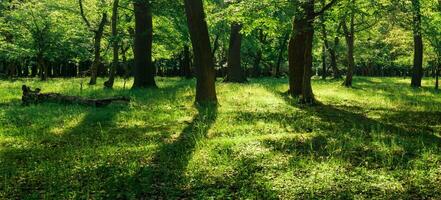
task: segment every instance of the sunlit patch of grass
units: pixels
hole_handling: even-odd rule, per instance
[[[314,80],[313,87],[320,105],[309,107],[297,104],[297,99],[286,96],[288,88],[286,79],[252,79],[246,84],[217,83],[219,106],[215,108],[194,107],[195,81],[178,78],[157,78],[159,89],[130,90],[132,79],[124,85],[123,79],[117,79],[114,90],[102,90],[103,79],[95,86],[88,86],[86,79],[52,79],[47,82],[41,82],[35,79],[20,79],[12,81],[0,81],[0,199],[121,199],[160,198],[177,199],[181,198],[218,199],[355,199],[437,199],[441,194],[441,94],[432,89],[433,79],[424,80],[424,87],[419,89],[409,87],[410,79],[396,78],[370,78],[360,77],[355,79],[353,88],[341,87],[341,80]],[[25,107],[20,105],[21,88],[22,84],[42,88],[44,92],[52,92],[89,97],[128,96],[133,100],[128,104],[113,104],[105,108],[47,103]]]

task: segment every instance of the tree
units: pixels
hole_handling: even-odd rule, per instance
[[[102,61],[101,54],[101,42],[103,37],[104,29],[107,23],[107,11],[103,10],[98,24],[95,28],[92,25],[89,21],[84,11],[83,5],[83,1],[82,0],[78,0],[80,9],[80,14],[85,24],[88,28],[90,31],[94,33],[94,59],[92,65],[90,69],[91,78],[89,82],[89,85],[95,85],[97,80],[98,71],[99,65],[100,65]],[[103,0],[100,4],[104,4]]]
[[[115,75],[117,67],[119,64],[119,46],[118,31],[117,27],[118,19],[118,12],[119,0],[114,0],[113,4],[112,15],[112,36],[113,56],[113,60],[112,65],[110,69],[109,76],[109,80],[104,83],[105,88],[112,88],[114,83]]]
[[[133,88],[138,88],[157,87],[154,77],[155,75],[155,68],[152,62],[152,53],[153,31],[153,19],[151,6],[151,2],[148,0],[135,0],[133,3],[134,7],[135,19],[134,60],[135,64],[134,69],[134,81]]]
[[[414,87],[421,87],[421,83],[423,75],[423,51],[424,49],[423,44],[422,33],[421,22],[422,24],[421,17],[421,7],[420,0],[412,0],[412,8],[413,22],[412,26],[413,28],[414,50],[414,57],[412,73],[412,77],[411,86]]]
[[[289,92],[291,96],[300,96],[300,102],[311,104],[315,102],[315,100],[311,85],[312,67],[312,53],[314,33],[314,21],[316,17],[322,14],[336,3],[338,0],[333,0],[322,8],[322,9],[316,13],[314,9],[315,5],[315,0],[309,0],[307,1],[295,1],[295,7],[300,8],[298,13],[293,18],[292,32],[289,44],[289,85],[290,87]]]
[[[230,41],[228,57],[228,68],[227,75],[225,79],[226,82],[234,82],[241,83],[246,82],[246,76],[244,70],[241,65],[241,51],[242,35],[241,33],[242,25],[238,23],[232,23],[231,28]]]
[[[184,0],[185,7],[188,24],[189,28],[190,36],[192,43],[195,60],[197,81],[196,90],[196,102],[200,104],[209,103],[216,103],[217,101],[215,85],[215,76],[213,56],[210,42],[207,24],[205,20],[205,15],[202,0]]]

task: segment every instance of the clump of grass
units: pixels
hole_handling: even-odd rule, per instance
[[[154,197],[171,198],[202,198],[286,199],[301,198],[384,198],[388,199],[437,198],[441,195],[441,95],[428,87],[414,89],[407,86],[409,81],[398,78],[357,78],[353,89],[341,87],[340,81],[316,80],[313,85],[320,105],[312,107],[298,106],[296,101],[282,94],[287,90],[287,79],[253,79],[247,84],[234,84],[218,83],[218,97],[221,104],[217,107],[193,107],[194,81],[175,78],[158,78],[159,89],[137,90],[123,89],[123,80],[116,80],[115,90],[102,90],[101,81],[97,86],[80,88],[81,79],[54,79],[47,82],[40,82],[33,79],[21,79],[13,81],[0,81],[0,199],[31,199],[36,198],[59,199],[134,199]],[[20,105],[21,84],[39,87],[45,91],[92,97],[119,96],[129,96],[134,100],[128,105],[111,105],[105,108],[95,108],[76,105],[42,104],[25,107]],[[426,80],[424,85],[428,85],[432,80]]]

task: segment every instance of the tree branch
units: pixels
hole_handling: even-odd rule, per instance
[[[83,5],[83,1],[82,0],[78,0],[80,9],[80,14],[85,23],[90,30],[93,30],[90,23],[84,13]]]
[[[332,0],[331,2],[326,5],[319,11],[314,13],[314,15],[315,17],[321,15],[329,9],[336,3],[338,3],[336,2],[340,0]]]

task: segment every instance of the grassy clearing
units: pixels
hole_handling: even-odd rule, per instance
[[[265,79],[253,80],[248,84],[230,84],[218,83],[219,107],[193,108],[194,82],[175,78],[158,79],[159,89],[133,91],[123,90],[122,80],[117,81],[115,90],[110,91],[102,90],[101,85],[94,87],[86,86],[83,91],[79,91],[80,79],[57,79],[44,83],[32,80],[0,81],[0,199],[136,199],[142,197],[180,198],[187,197],[204,199],[209,198],[285,199],[324,198],[332,199],[361,198],[397,199],[404,198],[441,198],[441,95],[430,88],[414,89],[408,87],[409,80],[397,78],[357,78],[353,89],[342,88],[339,81],[314,81],[315,94],[323,105],[311,107],[298,106],[295,100],[282,95],[287,89],[287,79]],[[86,96],[128,95],[135,99],[128,105],[112,105],[106,108],[95,108],[73,105],[44,104],[25,107],[20,106],[21,84],[40,87],[45,91]],[[432,80],[426,80],[425,85],[431,85]]]

